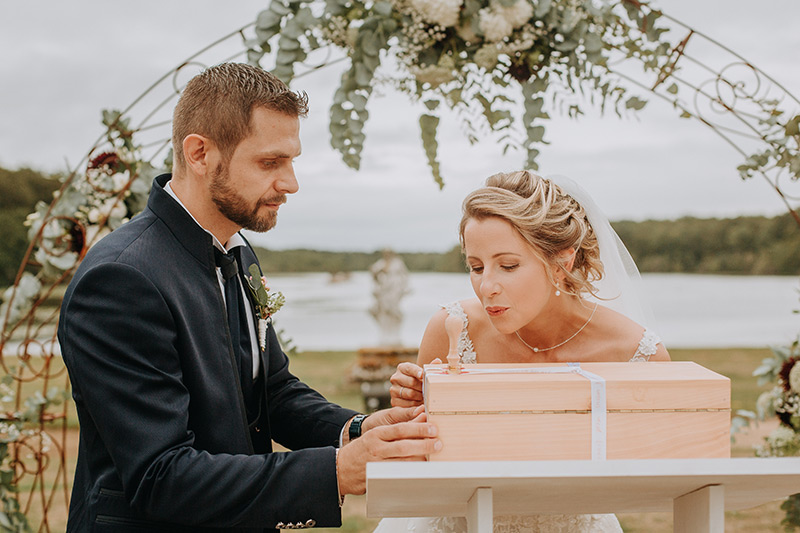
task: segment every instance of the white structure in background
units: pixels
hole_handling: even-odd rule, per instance
[[[370,309],[370,313],[377,322],[379,329],[379,346],[401,346],[401,327],[403,319],[403,314],[400,308],[401,299],[410,292],[409,288],[408,271],[402,259],[391,250],[385,249],[382,257],[369,268],[373,278],[373,295],[375,299],[374,305]]]

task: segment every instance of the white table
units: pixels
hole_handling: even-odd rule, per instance
[[[675,533],[724,532],[724,511],[750,508],[800,492],[800,458],[736,458],[732,459],[693,459],[570,461],[405,462],[368,463],[367,468],[367,517],[466,516],[470,532],[491,532],[493,514],[572,514],[626,512],[658,512],[673,511]]]

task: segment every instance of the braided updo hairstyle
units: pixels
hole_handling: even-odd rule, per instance
[[[528,171],[518,171],[510,173],[498,173],[488,178],[485,187],[476,190],[465,198],[462,208],[462,218],[459,230],[461,245],[464,250],[464,230],[467,222],[471,219],[481,220],[489,217],[497,217],[509,222],[545,263],[565,273],[563,292],[577,296],[587,292],[594,294],[596,290],[592,283],[602,278],[603,270],[597,238],[581,205],[552,182]],[[559,254],[571,248],[575,250],[574,263],[570,271],[566,267],[572,257]],[[547,274],[555,287],[554,268],[547,268]]]

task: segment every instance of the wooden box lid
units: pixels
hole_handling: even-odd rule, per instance
[[[496,412],[591,411],[591,380],[571,370],[565,363],[539,363],[535,364],[465,364],[461,374],[448,374],[446,365],[424,365],[424,399],[428,414],[468,412],[492,413]],[[730,409],[730,382],[728,378],[692,362],[667,362],[581,363],[579,369],[600,377],[605,381],[608,411],[645,410],[715,410]],[[531,373],[531,369],[541,369],[541,373]]]

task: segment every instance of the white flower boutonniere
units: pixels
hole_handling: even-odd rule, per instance
[[[265,351],[266,333],[269,322],[271,322],[271,316],[281,308],[285,302],[285,296],[280,292],[270,292],[266,279],[261,273],[256,264],[251,264],[248,269],[249,275],[248,282],[248,286],[252,295],[258,315],[258,333],[260,349]]]

